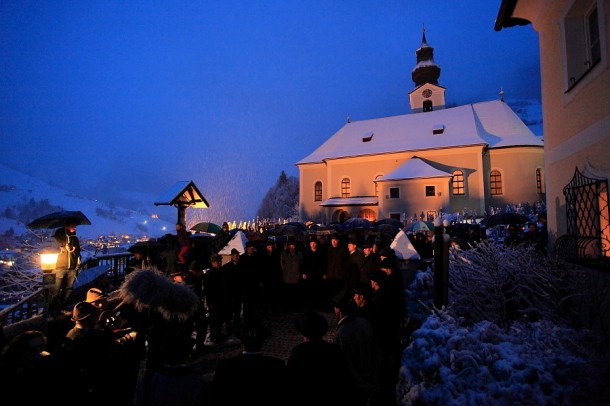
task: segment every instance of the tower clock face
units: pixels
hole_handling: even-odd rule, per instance
[[[424,89],[426,90],[423,90],[422,94],[424,98],[428,98],[431,97],[432,93],[433,92],[429,89]]]

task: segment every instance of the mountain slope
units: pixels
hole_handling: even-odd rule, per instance
[[[92,224],[78,227],[77,233],[82,239],[95,238],[99,235],[119,235],[126,234],[140,236],[158,237],[168,233],[173,233],[176,213],[175,208],[171,207],[156,207],[153,203],[153,198],[143,196],[141,201],[149,199],[150,204],[135,208],[118,207],[112,203],[94,200],[78,195],[63,188],[46,183],[38,179],[21,172],[0,164],[0,234],[26,235],[30,233],[38,235],[45,230],[28,230],[25,225],[36,218],[57,210],[80,210],[88,217]]]

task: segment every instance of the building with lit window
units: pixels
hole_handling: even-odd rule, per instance
[[[556,254],[598,264],[608,270],[610,255],[610,213],[608,205],[608,182],[610,171],[610,0],[557,0],[553,1],[521,0],[502,0],[494,26],[497,31],[510,27],[530,24],[539,35],[542,108],[544,126],[545,172],[549,238]]]
[[[385,218],[397,218],[401,221],[414,216],[436,217],[439,212],[453,213],[464,210],[481,215],[491,207],[503,207],[508,204],[531,203],[545,200],[543,157],[543,143],[541,137],[534,134],[502,99],[447,108],[445,104],[445,88],[439,85],[440,67],[433,61],[433,48],[429,46],[424,32],[420,48],[416,50],[417,62],[411,74],[415,87],[409,92],[410,114],[359,121],[349,121],[324,143],[296,164],[299,170],[300,191],[299,204],[301,219],[325,223],[341,222],[348,218],[359,217],[374,220]]]

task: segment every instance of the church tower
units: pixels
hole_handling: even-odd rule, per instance
[[[416,51],[417,62],[411,73],[413,82],[415,83],[415,87],[409,94],[410,109],[413,113],[426,112],[445,108],[445,88],[437,84],[441,69],[434,61],[433,56],[433,48],[428,45],[425,35],[425,31],[423,28],[421,46]]]

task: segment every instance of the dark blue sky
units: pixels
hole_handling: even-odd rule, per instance
[[[409,113],[407,93],[414,87],[410,74],[421,39],[422,25],[442,72],[438,83],[446,88],[447,102],[459,104],[496,99],[501,85],[508,99],[540,99],[538,40],[531,26],[493,31],[500,0],[466,1],[289,1],[43,1],[5,0],[0,3],[0,133],[3,149],[1,162],[86,194],[96,193],[99,198],[114,200],[120,191],[130,190],[158,195],[177,180],[194,180],[212,207],[214,220],[253,218],[261,199],[283,170],[289,175],[298,176],[294,163],[310,153],[343,125],[347,114],[355,121]]]

